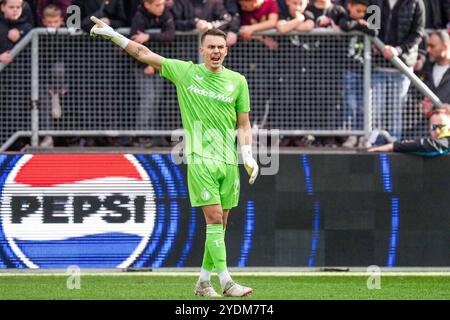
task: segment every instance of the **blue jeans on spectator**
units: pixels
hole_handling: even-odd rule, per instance
[[[410,84],[410,79],[395,69],[375,69],[372,73],[372,96],[373,120],[374,128],[387,130],[395,139],[401,139],[402,131],[402,111],[405,105]]]
[[[343,79],[344,89],[344,128],[351,130],[363,130],[364,113],[363,94],[363,75],[361,72],[351,71],[347,71],[344,75]]]

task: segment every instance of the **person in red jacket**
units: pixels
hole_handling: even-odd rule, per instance
[[[241,27],[239,31],[240,37],[245,41],[252,39],[256,39],[262,41],[269,49],[275,49],[279,46],[276,41],[269,37],[263,36],[255,36],[254,33],[275,28],[277,24],[279,15],[279,8],[276,0],[238,0],[242,11],[241,18]]]

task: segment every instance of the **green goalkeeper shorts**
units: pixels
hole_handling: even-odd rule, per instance
[[[188,187],[190,199],[192,207],[198,207],[216,204],[221,204],[223,209],[230,209],[238,205],[240,190],[240,179],[238,166],[206,158],[201,157],[195,154],[187,155],[188,161]]]

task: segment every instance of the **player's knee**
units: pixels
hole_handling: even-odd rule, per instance
[[[212,224],[223,224],[223,218],[221,213],[219,212],[216,213],[216,212],[209,215],[209,223]]]
[[[221,208],[218,206],[207,206],[202,208],[204,213],[205,219],[207,224],[223,224],[223,214]]]

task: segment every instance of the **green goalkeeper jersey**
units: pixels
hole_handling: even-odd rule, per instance
[[[215,73],[208,70],[205,65],[173,59],[163,58],[161,76],[168,79],[176,85],[178,99],[185,136],[186,154],[196,154],[202,157],[231,164],[237,164],[236,141],[235,132],[238,112],[250,112],[250,106],[248,85],[245,77],[224,67],[221,72]]]

